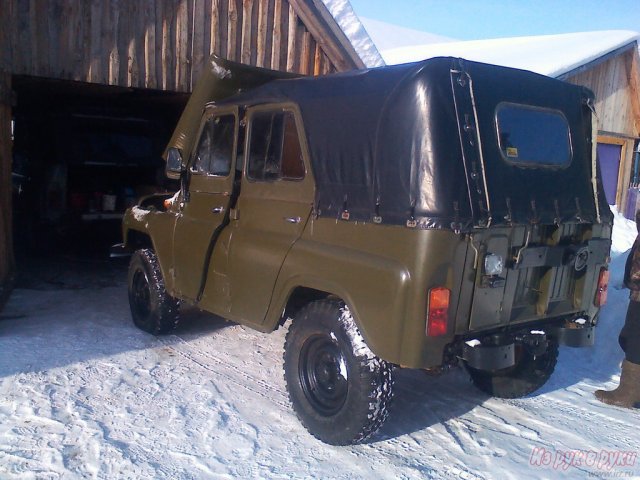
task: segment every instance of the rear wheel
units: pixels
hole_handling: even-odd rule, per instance
[[[495,371],[485,371],[466,366],[472,381],[478,389],[492,396],[503,398],[517,398],[525,396],[537,390],[545,384],[553,373],[557,360],[559,348],[557,340],[549,337],[546,350],[539,355],[535,355],[523,345],[517,344],[515,348],[515,366]]]
[[[296,413],[307,430],[319,440],[335,445],[345,445],[361,442],[376,433],[388,416],[388,410],[392,397],[392,365],[374,355],[364,341],[348,308],[338,301],[324,300],[310,303],[296,315],[289,329],[285,343],[284,364],[285,378],[291,402]]]
[[[177,327],[179,316],[179,302],[166,292],[162,275],[156,255],[151,249],[142,249],[135,252],[132,257],[129,268],[128,281],[128,291],[131,313],[135,325],[142,330],[155,335],[168,333]]]

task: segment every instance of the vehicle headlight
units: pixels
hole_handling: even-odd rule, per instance
[[[504,266],[504,261],[502,256],[491,253],[487,253],[484,258],[484,270],[486,275],[499,275],[502,273]]]

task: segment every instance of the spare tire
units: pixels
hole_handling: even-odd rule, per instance
[[[482,391],[492,396],[502,398],[519,398],[532,393],[544,385],[553,373],[557,360],[559,349],[557,340],[553,338],[548,338],[547,347],[542,354],[535,355],[523,345],[515,344],[515,365],[504,369],[492,371],[479,370],[466,365],[467,370],[474,385]]]

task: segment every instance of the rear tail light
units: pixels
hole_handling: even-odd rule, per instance
[[[426,332],[427,336],[441,336],[447,334],[448,318],[448,312],[450,297],[450,290],[444,287],[436,287],[429,290],[427,321]]]
[[[605,304],[607,300],[607,296],[609,279],[609,270],[604,267],[601,268],[598,280],[598,284],[595,298],[594,302],[595,306],[599,307]]]

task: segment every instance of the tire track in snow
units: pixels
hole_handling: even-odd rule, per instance
[[[173,335],[168,338],[178,341],[175,343],[170,343],[160,338],[156,338],[165,347],[170,349],[182,357],[211,373],[247,390],[280,406],[287,410],[290,408],[287,397],[282,392],[266,382],[254,376],[250,375],[231,363],[208,352],[201,350],[194,351],[194,349],[189,342],[178,336]],[[205,362],[196,357],[200,356],[215,363],[218,368],[214,368]],[[248,382],[238,381],[236,375],[241,377]]]
[[[281,407],[288,412],[292,411],[287,394],[273,385],[255,376],[251,375],[227,360],[202,349],[196,350],[188,341],[177,335],[156,339],[165,347],[217,377],[230,382]],[[353,454],[360,456],[365,451],[374,451],[383,458],[390,459],[397,458],[399,464],[406,463],[406,455],[410,455],[415,459],[421,458],[420,454],[426,446],[419,445],[415,446],[399,437],[382,440],[376,444],[372,443],[347,447]],[[481,480],[485,478],[474,473],[460,464],[453,466],[447,466],[437,461],[437,467],[427,463],[423,465],[421,461],[412,467],[422,476],[426,474],[431,475],[436,475],[442,478],[473,480]],[[214,367],[202,359],[215,363]],[[238,381],[238,376],[246,381]],[[394,421],[392,416],[389,421]]]
[[[530,407],[534,406],[544,410],[547,423],[541,422],[547,429],[550,424],[561,425],[566,424],[567,420],[574,422],[578,421],[587,426],[593,425],[593,428],[587,427],[588,431],[594,434],[597,439],[601,440],[602,433],[606,433],[608,439],[616,442],[620,445],[635,447],[629,443],[629,439],[635,437],[637,430],[637,424],[632,421],[624,421],[611,415],[598,411],[600,404],[591,409],[579,406],[563,399],[546,396],[540,396],[523,400],[510,400],[504,401],[532,414]],[[640,415],[633,411],[629,411],[624,414],[639,419]],[[603,432],[598,426],[604,424],[612,426]],[[561,431],[566,435],[568,430],[562,427]],[[602,445],[593,445],[598,450]]]

